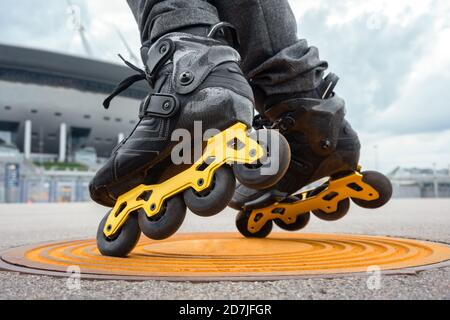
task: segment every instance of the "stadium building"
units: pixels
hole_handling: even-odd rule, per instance
[[[439,170],[427,168],[428,169],[420,168],[408,168],[398,167],[388,175],[393,184],[394,190],[394,197],[399,198],[450,198],[450,169],[441,169]]]
[[[140,101],[148,92],[147,84],[143,82],[136,85],[115,100],[108,111],[101,106],[104,99],[120,81],[135,72],[127,67],[68,55],[4,45],[0,45],[0,180],[5,182],[5,187],[0,189],[0,201],[17,202],[35,201],[30,195],[30,189],[36,189],[27,183],[35,178],[44,181],[42,185],[48,189],[41,201],[58,201],[62,199],[69,201],[83,201],[87,197],[79,195],[89,178],[104,159],[109,157],[113,149],[123,137],[127,136],[136,124]],[[58,175],[51,167],[51,163],[82,163],[86,169],[82,170],[69,170],[69,166],[58,169]],[[73,188],[62,188],[71,196],[61,197],[57,195],[61,187],[53,186],[61,181],[67,185],[71,181],[75,181]],[[21,171],[11,173],[12,167]],[[43,164],[45,169],[39,168],[39,164]],[[83,186],[77,184],[81,178]]]
[[[0,137],[6,144],[15,145],[27,159],[45,156],[51,159],[56,158],[61,162],[74,157],[76,151],[89,147],[94,149],[99,157],[108,157],[120,137],[129,133],[136,122],[140,100],[148,91],[144,82],[136,85],[115,101],[109,111],[102,108],[102,101],[124,77],[129,76],[132,70],[122,66],[71,56],[29,49],[0,45]]]
[[[136,84],[121,96],[114,100],[110,110],[105,110],[102,106],[103,99],[115,88],[116,84],[133,73],[132,69],[122,66],[89,59],[37,50],[4,45],[0,45],[0,202],[69,202],[89,200],[88,183],[104,160],[109,157],[114,147],[135,127],[140,101],[147,93],[149,88],[145,82]],[[394,194],[396,198],[426,197],[450,197],[450,170],[415,169],[397,168],[389,175],[394,185]]]

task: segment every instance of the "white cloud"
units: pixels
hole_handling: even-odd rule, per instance
[[[319,47],[323,57],[330,62],[330,71],[338,73],[342,79],[337,92],[347,100],[349,119],[361,135],[364,146],[363,159],[370,166],[374,166],[374,145],[379,145],[379,162],[383,169],[391,169],[395,164],[429,166],[434,162],[442,166],[448,166],[450,151],[450,42],[450,3],[446,0],[339,0],[289,0],[299,21],[299,36],[308,39],[310,43]],[[29,46],[81,55],[85,54],[79,36],[66,27],[67,15],[65,2],[58,0],[1,0],[0,11],[10,13],[0,19],[0,42]],[[97,58],[119,63],[116,53],[128,54],[116,31],[116,27],[122,32],[132,50],[138,55],[140,43],[136,23],[124,0],[71,0],[82,8],[83,20],[87,28],[86,35]]]
[[[432,167],[435,163],[438,167],[447,168],[450,166],[450,154],[449,150],[450,140],[450,130],[444,130],[439,132],[431,132],[418,134],[414,133],[402,135],[394,135],[378,133],[374,134],[362,133],[361,137],[365,142],[362,152],[362,159],[361,163],[367,168],[379,169],[386,172],[391,170],[398,166],[411,167]]]
[[[107,5],[102,1],[86,1],[87,8],[91,16],[96,18],[91,18],[89,32],[90,37],[102,53],[102,57],[110,60],[117,61],[117,54],[121,52],[127,55],[126,48],[117,32],[121,32],[126,41],[133,51],[138,55],[140,44],[138,29],[132,14],[125,1],[121,0],[109,0]]]
[[[450,3],[438,0],[414,1],[356,1],[351,0],[335,2],[324,0],[306,2],[307,11],[300,11],[304,1],[291,1],[299,19],[299,35],[319,47],[323,57],[330,62],[330,70],[339,74],[342,79],[337,92],[346,98],[349,118],[361,136],[364,148],[362,162],[374,167],[375,163],[374,145],[379,145],[379,164],[385,171],[397,165],[406,165],[429,166],[434,162],[441,166],[447,166],[450,162],[450,110],[449,106],[450,96],[450,64],[449,23]]]

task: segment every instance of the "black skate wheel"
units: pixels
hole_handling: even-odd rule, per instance
[[[388,203],[392,196],[393,192],[392,184],[388,178],[379,172],[373,171],[362,172],[363,176],[363,181],[377,190],[380,196],[377,200],[372,201],[368,201],[359,199],[352,199],[354,203],[363,208],[372,209],[376,209],[381,207]]]
[[[179,195],[166,201],[158,214],[150,218],[147,215],[144,210],[140,210],[138,217],[139,225],[144,235],[153,240],[163,240],[169,238],[177,232],[183,223],[186,216],[186,206],[183,200]]]
[[[285,137],[275,130],[258,130],[250,135],[251,138],[255,140],[266,150],[266,154],[256,164],[237,164],[233,166],[234,173],[238,181],[242,184],[252,189],[261,190],[267,189],[272,187],[282,179],[286,173],[289,167],[291,159],[291,151],[288,142]]]
[[[338,203],[338,209],[336,212],[330,213],[321,210],[317,210],[313,211],[313,214],[318,218],[322,220],[331,222],[340,220],[341,219],[345,217],[349,211],[350,207],[350,199],[346,199],[341,201]]]
[[[244,237],[249,238],[265,238],[269,236],[272,231],[273,227],[273,222],[271,221],[267,222],[262,229],[257,232],[254,233],[249,230],[249,221],[251,213],[249,212],[242,211],[240,212],[239,212],[236,218],[236,225],[239,231]]]
[[[295,221],[291,224],[287,224],[283,221],[280,219],[276,219],[275,222],[276,225],[283,230],[292,232],[301,230],[305,228],[308,224],[310,221],[311,215],[310,213],[306,213],[304,214],[298,215]]]
[[[236,181],[232,169],[228,166],[224,166],[216,170],[212,184],[209,188],[202,192],[198,193],[193,189],[189,189],[184,192],[184,200],[188,208],[195,214],[202,217],[210,217],[216,215],[226,209],[233,197],[236,186]]]
[[[115,257],[122,258],[128,256],[136,246],[139,240],[141,233],[138,223],[138,218],[136,214],[131,214],[126,222],[115,236],[111,238],[106,237],[104,233],[105,226],[110,213],[108,213],[103,219],[100,224],[98,229],[97,236],[97,246],[101,254],[105,256]]]

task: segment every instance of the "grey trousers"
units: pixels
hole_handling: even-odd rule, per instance
[[[153,41],[163,35],[181,28],[199,25],[212,25],[221,21],[229,22],[236,27],[241,41],[240,53],[242,57],[242,68],[249,80],[254,90],[258,111],[262,112],[266,97],[310,91],[318,87],[328,66],[327,62],[320,60],[318,49],[314,47],[309,47],[306,40],[299,40],[297,36],[297,25],[296,20],[287,0],[127,0],[139,26],[142,42]]]

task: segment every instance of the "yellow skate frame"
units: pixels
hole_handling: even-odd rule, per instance
[[[215,173],[222,165],[235,163],[246,164],[254,163],[259,160],[264,156],[265,152],[261,146],[255,141],[248,137],[247,132],[247,127],[244,123],[239,123],[226,130],[208,140],[205,150],[201,158],[185,171],[162,183],[157,185],[141,185],[120,196],[115,206],[111,212],[107,220],[104,231],[105,237],[112,237],[117,233],[127,220],[130,214],[142,208],[149,218],[159,213],[163,205],[164,201],[192,187],[196,192],[201,192],[210,187]],[[236,148],[236,143],[239,143],[240,147]]]
[[[379,192],[363,181],[363,175],[358,171],[353,174],[336,180],[330,180],[327,188],[315,196],[308,196],[311,190],[295,195],[302,200],[291,203],[277,203],[271,206],[261,209],[256,209],[252,211],[249,220],[248,231],[252,233],[257,233],[264,227],[266,223],[272,220],[279,219],[288,224],[294,224],[298,216],[316,210],[321,210],[327,213],[331,214],[337,211],[339,202],[348,198],[359,199],[369,201],[377,200],[380,196]],[[352,188],[352,186],[358,186],[358,188]]]

